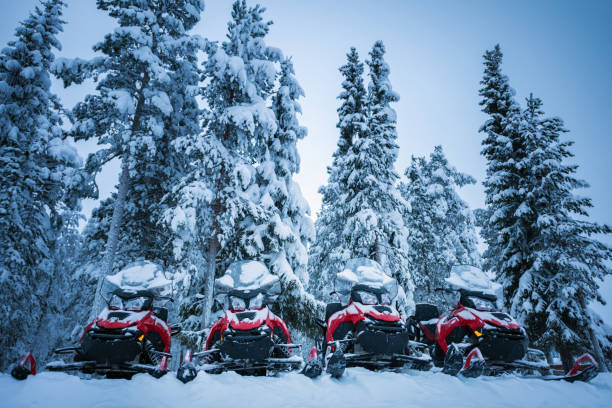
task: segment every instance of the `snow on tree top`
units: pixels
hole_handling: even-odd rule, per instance
[[[166,278],[163,272],[163,268],[159,265],[146,260],[132,263],[127,266],[119,272],[106,278],[108,282],[117,287],[127,290],[143,290],[147,289],[165,291],[171,287],[172,282]]]
[[[498,295],[498,291],[501,286],[497,283],[493,282],[485,272],[476,267],[468,265],[456,265],[451,268],[451,272],[449,277],[445,278],[445,281],[455,288],[477,291],[481,291],[489,294]]]
[[[215,280],[215,288],[218,293],[226,293],[232,290],[249,290],[264,289],[270,294],[280,294],[280,282],[277,276],[271,274],[266,266],[262,263],[258,261],[248,260],[231,263],[223,276]]]
[[[392,299],[397,295],[398,287],[397,281],[384,272],[380,264],[373,260],[366,258],[356,258],[348,261],[343,271],[336,274],[335,285],[335,289],[346,301],[353,287],[358,284],[364,285],[378,289],[385,289],[389,294]]]

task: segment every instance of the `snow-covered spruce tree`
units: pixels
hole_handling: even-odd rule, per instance
[[[40,331],[41,319],[53,301],[48,298],[57,273],[54,263],[57,242],[64,230],[65,215],[77,209],[79,197],[86,191],[87,179],[80,171],[81,161],[75,149],[66,144],[61,127],[61,109],[58,98],[50,92],[50,67],[54,59],[54,50],[62,47],[55,36],[62,30],[62,10],[65,4],[59,0],[50,0],[42,3],[16,29],[15,37],[0,54],[0,191],[0,282],[3,288],[0,292],[0,347],[6,357],[0,363],[0,369],[5,369],[7,364],[32,345],[32,340]]]
[[[406,209],[407,204],[400,194],[398,187],[399,177],[394,168],[398,152],[395,111],[390,107],[390,103],[399,100],[399,96],[393,91],[388,77],[389,68],[383,57],[385,52],[384,44],[379,41],[374,44],[368,61],[370,82],[368,86],[367,107],[367,130],[357,138],[348,153],[345,162],[348,171],[347,188],[348,194],[345,200],[345,223],[343,231],[346,246],[351,252],[350,257],[367,257],[377,261],[396,278],[406,292],[408,309],[412,308],[414,285],[407,259],[406,232],[402,217]]]
[[[527,261],[528,269],[521,275],[518,287],[509,299],[513,311],[525,322],[531,338],[535,340],[537,346],[548,352],[555,348],[560,354],[564,366],[569,369],[573,363],[573,358],[587,350],[593,352],[603,368],[605,364],[599,342],[609,343],[605,337],[597,338],[596,322],[587,307],[591,301],[605,302],[598,291],[599,283],[611,272],[609,262],[612,258],[612,249],[592,236],[612,233],[608,226],[596,224],[585,219],[588,215],[587,209],[593,205],[590,199],[575,195],[574,190],[587,187],[587,183],[574,177],[578,166],[565,163],[567,159],[573,157],[570,148],[574,142],[560,140],[560,136],[567,131],[561,118],[545,118],[541,100],[530,96],[527,100],[527,107],[523,113],[522,133],[526,155],[524,160],[517,165],[528,174],[521,179],[522,202],[517,212],[528,231],[526,241],[529,257]]]
[[[520,132],[521,111],[514,99],[515,92],[510,86],[507,77],[501,72],[502,54],[498,44],[492,50],[486,51],[484,57],[485,68],[480,91],[482,111],[489,117],[480,129],[485,135],[481,153],[487,161],[486,179],[484,180],[486,209],[478,214],[478,222],[482,228],[481,235],[488,246],[483,255],[483,266],[487,269],[493,271],[502,285],[506,307],[510,308],[510,301],[518,286],[520,278],[527,267],[528,251],[524,244],[526,237],[525,225],[519,218],[517,211],[521,203],[520,181],[524,175],[516,164],[522,161],[525,155]]]
[[[271,23],[262,21],[263,7],[248,7],[244,1],[236,1],[232,8],[232,19],[228,25],[227,40],[220,45],[210,41],[206,46],[207,59],[204,64],[203,81],[205,85],[202,91],[209,109],[204,114],[204,134],[196,137],[177,138],[176,146],[189,155],[191,167],[175,190],[177,205],[166,212],[166,218],[175,232],[174,247],[177,256],[184,256],[191,274],[190,295],[180,306],[185,330],[193,335],[191,340],[201,340],[200,331],[211,323],[210,314],[213,303],[213,282],[232,262],[244,259],[258,258],[263,249],[259,230],[253,230],[253,226],[262,224],[267,214],[260,204],[260,192],[255,183],[257,158],[265,144],[272,140],[277,130],[276,118],[268,102],[274,90],[277,73],[276,64],[281,61],[281,52],[266,45],[264,39]]]
[[[348,187],[349,169],[345,164],[348,154],[352,150],[354,141],[366,133],[366,92],[363,80],[364,67],[355,48],[353,46],[347,55],[347,63],[339,69],[344,78],[342,85],[343,90],[338,97],[342,102],[338,110],[339,119],[336,126],[341,131],[337,149],[333,156],[332,165],[326,168],[329,176],[327,185],[321,187],[319,191],[322,195],[322,206],[315,223],[316,239],[309,249],[309,261],[308,266],[310,278],[309,288],[319,298],[329,300],[335,274],[341,271],[345,262],[353,256],[352,248],[348,247],[349,241],[344,235],[346,200],[349,194]]]
[[[297,114],[302,112],[297,100],[304,94],[295,76],[292,62],[285,58],[281,63],[281,70],[278,89],[273,96],[272,109],[277,120],[277,132],[263,146],[257,169],[256,183],[260,191],[259,203],[269,214],[264,223],[252,226],[263,246],[259,258],[267,263],[274,274],[278,275],[281,281],[282,291],[276,306],[280,314],[291,327],[314,337],[318,330],[312,322],[323,313],[322,304],[306,291],[304,287],[308,282],[307,265],[308,261],[307,247],[314,237],[314,229],[310,217],[310,208],[303,196],[300,187],[292,178],[299,170],[300,159],[297,149],[297,141],[304,138],[307,132],[305,128],[299,125]]]
[[[97,0],[98,7],[117,20],[119,25],[93,48],[103,55],[88,61],[76,60],[70,61],[64,60],[57,64],[56,71],[64,80],[65,85],[82,82],[86,78],[93,78],[97,84],[97,92],[88,96],[73,109],[74,124],[71,134],[78,140],[96,137],[99,144],[109,146],[88,157],[88,168],[95,173],[103,164],[114,158],[121,158],[121,172],[117,193],[113,200],[113,213],[107,234],[106,249],[98,278],[93,314],[103,305],[100,293],[104,276],[110,274],[114,268],[137,257],[145,257],[162,263],[171,258],[169,245],[164,245],[164,226],[158,222],[162,215],[159,203],[170,187],[177,159],[170,156],[176,152],[168,147],[183,127],[192,128],[191,124],[177,125],[175,114],[182,120],[182,98],[177,96],[191,85],[189,75],[185,79],[181,74],[185,64],[195,65],[193,46],[194,41],[187,33],[199,20],[204,5],[201,0],[180,0],[171,2],[131,0]],[[120,262],[114,262],[119,247],[125,255]]]
[[[453,265],[480,265],[480,255],[477,249],[477,239],[473,215],[468,206],[459,196],[456,190],[463,186],[476,183],[475,179],[466,174],[458,172],[455,168],[449,165],[441,146],[436,146],[428,160],[424,157],[413,157],[410,165],[406,170],[407,182],[401,184],[400,189],[409,206],[404,216],[405,224],[408,231],[408,260],[415,284],[415,301],[437,304],[445,304],[445,299],[434,291],[445,286],[444,278],[448,277],[450,269]]]

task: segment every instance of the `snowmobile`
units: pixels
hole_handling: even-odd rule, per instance
[[[268,306],[274,302],[280,293],[280,280],[270,273],[263,263],[256,261],[240,261],[232,264],[223,276],[215,280],[215,299],[224,305],[223,315],[211,328],[206,341],[204,351],[192,354],[188,351],[185,356],[184,362],[177,372],[177,378],[185,383],[194,379],[199,369],[212,374],[217,374],[226,371],[233,371],[246,375],[274,375],[281,371],[297,370],[304,364],[300,353],[301,345],[291,343],[290,333],[284,321],[270,310]]]
[[[518,321],[498,308],[496,295],[485,290],[470,290],[457,285],[460,275],[485,276],[483,272],[473,267],[461,266],[452,268],[451,275],[447,280],[454,289],[441,289],[456,299],[456,304],[450,312],[441,316],[436,306],[428,304],[417,304],[415,314],[411,319],[413,338],[430,346],[434,364],[443,368],[443,372],[452,375],[460,374],[465,377],[477,377],[481,375],[498,375],[506,373],[514,373],[528,377],[534,377],[550,380],[588,381],[598,374],[598,366],[592,356],[586,354],[578,358],[572,370],[565,375],[553,375],[544,353],[540,350],[529,348],[529,340],[525,330]]]
[[[348,261],[344,270],[337,274],[335,281],[335,294],[339,295],[341,302],[327,303],[325,321],[317,321],[322,330],[322,339],[319,346],[328,373],[337,378],[343,374],[345,367],[363,367],[371,369],[398,369],[403,367],[424,370],[431,369],[432,363],[426,345],[409,339],[409,331],[404,320],[393,304],[398,292],[398,286],[396,280],[386,275],[378,263],[367,258],[358,258]]]
[[[107,307],[91,322],[86,327],[77,345],[55,349],[54,353],[62,355],[68,354],[72,356],[71,362],[57,361],[51,362],[44,367],[50,371],[62,371],[104,375],[109,378],[129,378],[137,373],[148,373],[159,378],[167,372],[167,361],[170,357],[171,336],[180,332],[180,328],[167,325],[168,309],[153,304],[157,302],[172,300],[168,297],[160,296],[150,290],[133,291],[116,289],[111,294]],[[31,353],[28,353],[12,371],[13,378],[24,379],[31,374],[36,375],[36,363]]]

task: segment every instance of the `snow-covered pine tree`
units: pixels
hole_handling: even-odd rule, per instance
[[[57,62],[56,71],[64,80],[65,85],[82,82],[86,78],[93,78],[97,84],[97,92],[88,96],[73,109],[74,124],[71,134],[78,140],[96,137],[99,144],[109,146],[88,157],[88,167],[93,173],[112,158],[121,158],[122,167],[117,194],[111,198],[113,210],[107,235],[106,248],[98,278],[93,314],[102,307],[100,292],[104,276],[110,274],[114,268],[137,257],[143,257],[162,262],[171,258],[165,240],[164,226],[158,222],[161,217],[160,200],[170,189],[177,158],[171,157],[176,152],[168,147],[174,137],[184,129],[198,128],[191,123],[180,124],[184,118],[181,93],[186,95],[193,86],[192,75],[183,76],[185,65],[195,66],[194,41],[187,33],[199,20],[204,5],[202,0],[181,0],[170,2],[130,0],[97,0],[98,7],[117,20],[119,25],[93,48],[103,55],[88,61],[78,60]],[[125,255],[119,262],[114,261],[119,247]]]
[[[277,65],[283,59],[280,51],[265,44],[264,39],[271,23],[263,21],[262,13],[266,10],[260,6],[248,7],[245,1],[239,0],[232,4],[232,19],[228,24],[227,40],[220,45],[210,41],[206,46],[207,59],[204,64],[203,93],[209,109],[204,116],[205,130],[203,136],[178,138],[176,146],[188,153],[192,165],[176,189],[177,205],[165,213],[176,234],[174,245],[177,256],[184,256],[191,272],[191,296],[183,301],[181,314],[185,329],[193,334],[193,341],[199,337],[198,330],[208,327],[213,300],[213,284],[215,276],[222,274],[230,263],[238,260],[258,258],[264,250],[263,231],[255,226],[264,225],[268,212],[260,204],[261,193],[256,183],[257,172],[255,167],[265,146],[272,140],[278,129],[274,111],[268,106],[276,85]]]
[[[62,49],[56,37],[64,23],[61,19],[64,3],[60,0],[49,0],[42,3],[16,29],[15,37],[0,54],[0,178],[0,280],[3,289],[0,294],[0,347],[6,357],[0,363],[0,371],[16,356],[32,345],[32,340],[40,331],[41,318],[50,305],[49,295],[58,271],[54,264],[57,239],[63,235],[67,214],[78,211],[79,199],[86,191],[88,180],[80,170],[82,163],[75,150],[65,142],[61,126],[61,108],[58,98],[50,92],[50,67],[54,60],[54,49]]]
[[[522,161],[524,153],[520,131],[520,121],[521,113],[519,105],[514,100],[514,90],[510,87],[508,79],[501,71],[502,55],[499,45],[495,45],[494,49],[484,52],[485,68],[480,91],[482,111],[489,116],[479,131],[486,135],[482,143],[483,147],[481,153],[487,161],[486,179],[484,180],[486,209],[477,215],[482,237],[488,246],[483,255],[483,268],[493,271],[502,285],[506,307],[510,308],[510,300],[519,284],[519,280],[527,266],[528,253],[524,244],[526,231],[516,212],[521,203],[519,182],[524,175],[516,164]]]
[[[345,200],[345,221],[343,232],[346,247],[351,251],[350,257],[361,257],[372,258],[378,262],[397,279],[406,292],[408,309],[413,307],[413,294],[414,286],[410,269],[407,263],[406,230],[402,217],[406,209],[407,204],[399,192],[398,185],[399,177],[394,167],[398,152],[396,125],[396,112],[390,107],[390,103],[398,101],[400,97],[392,89],[389,79],[389,67],[384,58],[385,49],[382,41],[374,43],[368,62],[370,82],[368,86],[367,105],[367,130],[354,140],[353,146],[347,154],[345,165],[348,171],[347,188],[348,194]]]
[[[521,275],[518,286],[509,299],[513,311],[526,324],[530,337],[535,340],[536,346],[549,353],[553,348],[559,352],[564,366],[569,369],[573,363],[573,358],[587,350],[594,353],[603,368],[605,364],[599,342],[609,343],[603,335],[598,339],[597,323],[588,308],[590,301],[605,302],[598,291],[600,282],[611,272],[612,249],[597,239],[595,235],[612,233],[610,227],[585,220],[588,216],[587,209],[593,206],[590,199],[575,195],[575,189],[588,187],[587,183],[576,178],[577,165],[567,164],[566,160],[574,156],[570,150],[573,142],[560,140],[561,135],[567,131],[561,119],[544,117],[541,100],[530,95],[523,113],[522,132],[526,155],[523,161],[516,164],[528,174],[521,179],[521,204],[517,212],[529,233],[526,241],[529,257],[527,261],[528,269]]]
[[[477,239],[473,215],[468,206],[458,195],[457,188],[476,183],[474,178],[458,171],[448,163],[441,146],[436,146],[428,160],[424,157],[413,157],[410,165],[406,170],[407,182],[401,184],[400,189],[409,206],[404,218],[405,224],[408,230],[408,260],[415,284],[415,301],[437,304],[444,304],[446,300],[435,292],[436,288],[445,287],[444,278],[448,277],[450,269],[453,265],[480,265],[480,255],[477,249]]]
[[[314,237],[314,230],[310,216],[310,207],[302,195],[299,185],[292,178],[299,170],[300,159],[297,149],[297,141],[304,138],[307,132],[305,128],[299,125],[297,115],[301,110],[298,100],[304,93],[295,76],[292,61],[285,58],[281,63],[281,69],[278,89],[273,96],[272,109],[276,117],[278,126],[273,138],[262,144],[263,149],[257,168],[256,182],[260,191],[260,204],[269,214],[263,224],[253,226],[259,233],[263,248],[258,257],[269,265],[271,272],[279,276],[282,288],[282,292],[277,302],[279,313],[291,327],[314,337],[318,330],[312,322],[323,313],[322,304],[306,291],[304,287],[308,284],[307,264],[308,260],[307,247]]]
[[[346,261],[352,257],[352,249],[347,246],[349,242],[344,236],[346,200],[349,194],[348,187],[348,180],[350,172],[345,163],[347,157],[353,146],[354,141],[366,133],[366,92],[363,80],[364,67],[355,48],[353,46],[347,55],[347,63],[339,69],[344,78],[342,85],[343,90],[338,97],[342,102],[337,111],[339,119],[336,127],[341,130],[337,149],[333,156],[332,165],[327,168],[328,176],[328,184],[318,189],[322,196],[322,206],[315,223],[316,239],[309,249],[309,271],[310,279],[309,288],[319,298],[329,300],[335,274],[341,271]]]

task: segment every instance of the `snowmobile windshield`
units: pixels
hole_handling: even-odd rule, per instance
[[[356,302],[366,305],[387,304],[387,305],[391,303],[391,297],[387,291],[383,288],[377,288],[369,287],[365,285],[356,285],[353,289],[351,293],[351,299]]]
[[[359,291],[355,291],[355,294],[354,299],[365,305],[374,305],[378,303],[378,296],[374,293],[368,291],[362,290],[357,290]]]
[[[236,296],[231,296],[230,294],[229,299],[229,308],[235,311],[241,311],[246,310],[247,306],[246,305],[246,300],[243,298]]]
[[[464,306],[474,308],[478,310],[486,311],[490,311],[497,310],[497,306],[495,302],[491,300],[475,296],[466,296],[463,301],[465,303]]]
[[[125,310],[135,311],[144,310],[149,308],[151,303],[151,298],[142,296],[137,296],[139,297],[135,297],[128,299],[123,299],[123,305]]]
[[[259,309],[263,307],[264,305],[265,296],[261,293],[259,293],[254,297],[249,299],[249,308],[252,309]]]

